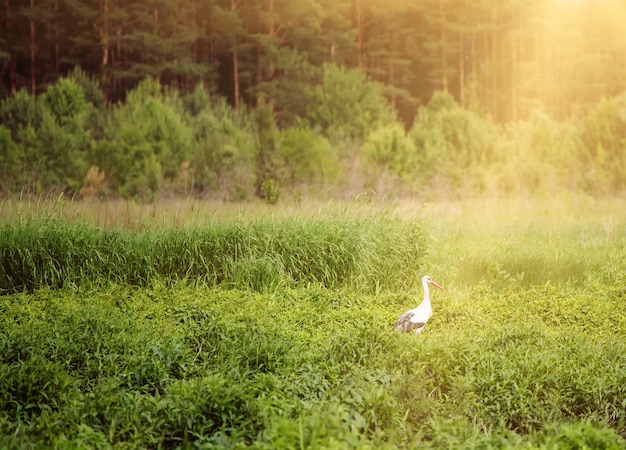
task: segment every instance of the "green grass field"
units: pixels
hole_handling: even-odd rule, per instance
[[[626,203],[619,200],[561,199],[541,202],[479,200],[460,203],[379,205],[374,203],[244,207],[197,202],[144,205],[125,203],[95,205],[69,202],[5,202],[0,207],[0,447],[9,448],[463,448],[626,449]],[[419,339],[390,331],[398,316],[421,301],[420,277],[427,273],[447,288],[431,293],[434,315]]]

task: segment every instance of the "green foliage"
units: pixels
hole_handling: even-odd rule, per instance
[[[369,129],[382,125],[392,123],[395,118],[394,114],[382,92],[381,86],[375,82],[368,80],[360,69],[348,69],[332,64],[325,64],[323,68],[321,84],[315,87],[307,104],[307,119],[312,127],[322,129],[326,135],[332,138],[345,137],[361,140],[365,138]]]
[[[80,86],[70,78],[62,78],[53,85],[50,85],[45,93],[41,98],[47,108],[56,122],[61,126],[66,125],[76,120],[78,116],[82,115],[85,110],[85,96],[84,92]]]
[[[503,145],[507,152],[502,158],[501,162],[495,166],[494,184],[501,191],[512,195],[527,194],[543,196],[548,195],[553,195],[563,188],[574,190],[577,180],[571,175],[577,172],[576,161],[572,158],[574,139],[572,132],[566,124],[558,123],[540,111],[535,109],[527,120],[510,124],[503,132]]]
[[[41,113],[35,97],[30,95],[24,90],[20,90],[10,96],[0,100],[0,119],[3,129],[9,129],[10,135],[3,134],[3,148],[7,148],[0,162],[3,175],[2,186],[9,192],[14,189],[39,191],[36,187],[41,186],[37,179],[38,160],[35,127],[39,125]]]
[[[104,107],[104,95],[97,81],[78,66],[77,66],[68,74],[67,78],[82,88],[84,95],[84,100],[91,105],[97,110],[102,110]]]
[[[62,190],[77,191],[86,170],[86,153],[89,142],[89,132],[85,128],[85,98],[81,87],[69,79],[61,78],[54,84],[49,85],[45,93],[38,97],[31,96],[23,90],[4,100],[0,106],[0,115],[11,131],[17,149],[12,158],[14,164],[11,168],[12,177],[11,188],[37,192],[46,192]]]
[[[190,167],[192,171],[193,181],[191,188],[201,192],[208,190],[218,191],[223,190],[232,196],[237,192],[245,192],[247,197],[254,189],[253,177],[254,171],[254,137],[251,132],[237,128],[230,118],[217,116],[209,110],[194,118],[195,144],[190,156]]]
[[[601,195],[620,193],[626,191],[626,119],[626,96],[622,95],[609,100],[605,99],[592,109],[580,123],[578,129],[578,157],[581,165],[583,189],[590,194]]]
[[[624,97],[603,100],[577,121],[557,121],[537,108],[524,119],[497,127],[489,117],[459,106],[450,94],[436,91],[427,106],[421,107],[408,134],[394,118],[379,85],[368,80],[361,71],[325,64],[321,83],[307,95],[305,117],[285,119],[275,103],[261,98],[254,110],[241,105],[236,112],[223,97],[212,96],[201,83],[191,94],[183,95],[175,88],[164,88],[157,80],[149,78],[139,83],[123,102],[106,106],[97,82],[78,69],[48,87],[44,93],[34,97],[22,89],[0,101],[0,114],[4,152],[0,160],[0,185],[3,193],[23,192],[43,195],[58,192],[152,200],[161,194],[195,195],[239,201],[257,196],[271,203],[304,196],[346,196],[370,187],[377,192],[402,195],[418,193],[429,198],[485,195],[545,197],[579,192],[596,197],[618,195],[625,191]],[[296,123],[281,130],[276,123]]]
[[[97,163],[96,167],[100,167],[104,170],[108,187],[115,193],[127,198],[139,197],[146,200],[152,198],[159,187],[161,180],[161,168],[151,146],[143,141],[143,137],[139,131],[133,128],[132,123],[125,126],[125,130],[118,131],[112,142],[104,141],[98,142],[92,151],[92,159]]]
[[[279,183],[273,178],[265,178],[261,184],[260,189],[260,193],[263,198],[267,204],[273,205],[277,204],[280,197],[280,192],[281,192]]]
[[[496,225],[469,204],[466,214],[433,217],[432,240],[437,246],[426,258],[422,217],[360,211],[360,215],[276,219],[273,207],[272,216],[156,230],[101,229],[45,218],[4,225],[0,232],[2,288],[12,273],[16,293],[4,292],[0,304],[0,444],[8,448],[171,448],[250,448],[273,449],[314,448],[506,448],[521,449],[588,448],[625,449],[624,424],[626,417],[626,317],[623,313],[626,233],[621,207],[616,228],[609,236],[596,218],[609,211],[580,207],[588,214],[568,224],[546,217],[544,203],[536,220],[502,222],[501,211],[495,211]],[[420,338],[390,331],[399,314],[420,302],[422,265],[448,290],[431,292],[434,314]],[[465,267],[486,262],[507,268],[515,253],[520,253],[518,271],[527,272],[538,261],[557,261],[540,268],[545,276],[478,272],[471,278]],[[40,276],[38,285],[17,281],[20,273]],[[109,277],[110,284],[93,286],[98,277]],[[573,262],[559,269],[557,255]],[[219,282],[202,281],[203,274],[221,278]]]
[[[308,102],[314,85],[318,82],[321,72],[321,67],[311,64],[304,52],[297,50],[289,49],[284,46],[277,47],[273,39],[261,39],[261,43],[272,56],[266,62],[273,65],[271,70],[278,71],[283,75],[270,80],[261,82],[249,90],[255,97],[270,100],[275,110],[281,112],[277,117],[277,122],[280,126],[289,127],[298,124],[307,113]],[[284,4],[283,9],[296,4],[294,2]]]
[[[13,141],[10,130],[3,125],[0,125],[0,146],[3,150],[0,154],[0,172],[2,175],[0,182],[0,192],[7,192],[14,184],[16,179],[19,179],[20,163],[20,155],[17,144]]]
[[[114,108],[109,117],[106,125],[104,139],[94,145],[91,157],[93,164],[104,170],[110,188],[125,197],[151,198],[159,189],[162,181],[173,181],[179,176],[182,163],[188,159],[192,146],[192,133],[171,104],[171,99],[163,92],[159,83],[151,79],[147,79],[138,85],[136,89],[129,93],[125,103]]]
[[[71,224],[55,221],[38,221],[2,226],[0,245],[1,264],[0,289],[4,292],[30,291],[46,286],[57,288],[83,283],[125,283],[144,286],[161,279],[167,281],[193,279],[213,285],[239,284],[260,290],[281,285],[319,284],[331,288],[348,285],[365,292],[384,290],[400,285],[410,285],[413,281],[412,270],[398,278],[390,275],[408,266],[419,266],[425,254],[425,239],[419,224],[400,221],[382,215],[364,220],[329,219],[306,222],[295,220],[262,220],[252,223],[211,224],[202,228],[194,227],[181,230],[149,231],[139,234],[130,232],[100,231],[77,223]]]
[[[541,448],[557,448],[565,450],[588,449],[596,449],[617,450],[625,448],[625,443],[615,431],[606,427],[601,424],[591,423],[587,421],[582,422],[562,425],[557,427],[553,435],[548,435],[542,444]]]
[[[497,129],[491,121],[458,106],[450,94],[436,91],[427,106],[420,108],[410,133],[415,143],[419,157],[417,163],[415,176],[421,183],[447,186],[454,191],[467,189],[471,192],[480,192],[486,188],[486,178],[480,173],[498,161],[497,142]]]
[[[185,181],[188,191],[203,193],[207,191],[221,193],[234,200],[244,200],[252,196],[255,190],[255,159],[257,151],[256,134],[252,120],[246,112],[236,114],[226,103],[224,99],[211,98],[202,85],[199,85],[193,93],[183,99],[186,122],[193,131],[193,146],[189,156],[189,166]]]
[[[279,191],[279,186],[277,182],[277,173],[280,167],[279,140],[279,133],[276,126],[272,106],[261,100],[255,111],[255,120],[258,138],[257,145],[256,170],[256,192],[258,196],[264,199],[270,204],[274,204],[278,201]]]
[[[3,98],[0,102],[0,122],[5,126],[10,129],[14,139],[17,139],[19,130],[28,126],[36,127],[38,124],[39,115],[36,101],[36,97],[30,95],[25,89],[21,89],[10,96]]]
[[[418,158],[417,152],[414,141],[408,137],[404,129],[401,125],[396,123],[370,131],[362,149],[364,155],[373,165],[391,172],[394,176],[401,180],[412,180],[415,175],[415,168]]]
[[[41,122],[41,103],[37,101],[36,97],[32,96],[22,89],[0,101],[0,122],[10,130],[12,141],[15,145],[14,148],[8,141],[7,150],[13,150],[7,153],[3,162],[2,172],[6,175],[3,183],[9,191],[16,188],[29,191],[41,192],[42,188],[41,182],[38,178],[39,173],[43,172],[38,152],[39,148],[36,130]]]
[[[285,173],[281,178],[282,182],[290,186],[306,185],[311,186],[321,186],[334,181],[339,173],[339,157],[337,151],[326,138],[313,132],[309,128],[297,127],[292,127],[280,131],[280,153],[283,159],[283,167],[281,171]]]
[[[87,169],[86,162],[86,156],[89,143],[89,131],[85,130],[86,107],[84,93],[81,87],[70,79],[62,78],[53,85],[49,86],[47,92],[40,97],[42,104],[42,111],[41,124],[37,131],[38,156],[44,161],[45,166],[41,177],[46,187],[56,188],[68,188],[72,192],[77,192]]]
[[[84,128],[90,132],[92,138],[100,139],[102,138],[106,121],[106,107],[104,94],[98,81],[77,66],[66,77],[82,88],[84,94],[85,108]]]
[[[537,8],[533,3],[505,0],[497,10],[490,2],[455,2],[444,6],[434,2],[414,4],[402,1],[357,3],[353,0],[250,1],[244,5],[236,2],[216,1],[152,0],[148,8],[128,1],[110,8],[85,0],[73,0],[52,5],[44,2],[17,7],[5,6],[5,27],[0,40],[1,95],[27,84],[33,91],[63,75],[66,68],[83,63],[90,74],[98,77],[109,99],[116,100],[146,76],[157,77],[161,82],[187,90],[202,81],[221,96],[251,103],[259,96],[267,97],[281,114],[278,123],[291,126],[305,114],[309,93],[319,82],[318,72],[327,63],[356,68],[381,84],[405,123],[411,122],[417,101],[427,101],[436,89],[453,91],[463,103],[478,102],[500,123],[526,115],[540,104],[545,112],[557,118],[573,117],[603,98],[626,90],[626,70],[621,60],[626,47],[620,31],[626,19],[626,8],[621,0],[606,0],[600,9],[585,1],[569,5],[558,4]],[[46,31],[33,35],[30,25]],[[534,48],[540,40],[544,45],[535,51],[520,51]],[[461,44],[468,36],[472,39],[465,49]],[[481,41],[484,32],[490,37]]]
[[[611,422],[624,414],[622,403],[624,378],[622,372],[626,366],[626,359],[619,357],[624,348],[619,342],[611,341],[600,343],[588,338],[582,340],[569,333],[566,328],[577,329],[568,322],[561,324],[559,332],[551,335],[542,331],[540,326],[515,326],[511,323],[506,331],[498,332],[496,336],[485,336],[483,347],[491,355],[480,360],[470,373],[470,388],[477,398],[468,407],[468,414],[480,417],[486,427],[500,427],[523,433],[542,429],[546,424],[583,417],[593,420]],[[564,355],[577,362],[575,366],[562,364]],[[598,385],[604,386],[602,393],[598,395],[593,389]],[[597,348],[606,345],[600,353]],[[601,373],[596,372],[603,366]]]

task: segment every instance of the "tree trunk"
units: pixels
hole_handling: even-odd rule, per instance
[[[489,80],[491,68],[491,62],[489,56],[488,31],[485,30],[482,34],[482,52],[484,60],[480,83],[482,87],[483,100],[483,104],[486,110],[493,114],[491,101],[490,100],[490,96],[495,94],[491,93],[490,90]]]
[[[270,39],[270,43],[276,36],[276,27],[274,17],[274,0],[269,0],[268,9],[270,19],[268,29],[268,35]],[[267,79],[270,83],[275,79],[276,73],[276,64],[273,56],[269,54],[269,61],[267,75]],[[274,105],[275,101],[273,96],[267,99],[267,103],[270,109],[274,112]]]
[[[510,79],[511,87],[511,119],[516,122],[518,115],[518,100],[517,83],[518,79],[517,74],[517,61],[518,57],[517,52],[517,41],[514,37],[511,40],[511,81]]]
[[[270,19],[268,29],[268,34],[270,38],[276,37],[276,30],[275,23],[273,15],[274,9],[274,0],[269,0],[268,9]],[[276,66],[272,56],[270,57],[270,61],[268,66],[268,70],[267,77],[269,81],[273,80],[275,76]]]
[[[159,13],[158,9],[154,8],[153,13],[154,26],[153,30],[154,34],[156,36],[158,35],[159,23]],[[161,69],[159,69],[159,72],[155,78],[159,85],[162,81],[162,76]]]
[[[361,4],[361,0],[354,0],[353,7],[354,5],[354,18],[357,35],[357,63],[358,67],[363,68],[363,50],[364,42],[363,19],[363,10]]]
[[[6,23],[7,37],[7,48],[9,53],[11,53],[12,39],[12,23],[10,18],[11,12],[11,7],[10,0],[6,0],[5,3]],[[13,94],[16,90],[16,65],[15,58],[10,54],[9,65],[8,69],[9,71],[9,80],[10,92]]]
[[[442,23],[440,31],[440,53],[441,75],[441,85],[444,92],[448,92],[448,86],[447,63],[447,57],[446,46],[447,38],[445,26],[443,21],[444,17],[443,5],[441,0],[439,0],[438,5],[439,9],[439,13]]]
[[[470,90],[469,94],[471,103],[476,101],[478,97],[478,81],[477,46],[477,33],[476,29],[471,27],[471,25],[466,28],[469,33],[470,68],[469,86]],[[466,0],[466,11],[468,11],[468,22],[471,22],[473,17],[475,17],[474,9],[472,9],[472,4],[471,0]],[[475,107],[476,105],[471,105]]]
[[[240,108],[240,89],[239,66],[238,52],[237,47],[238,43],[237,36],[235,35],[233,44],[232,53],[233,86],[234,104],[235,111],[238,113]],[[230,8],[231,12],[235,12],[239,4],[239,0],[231,0]]]
[[[194,30],[196,34],[196,37],[191,45],[191,53],[192,61],[196,64],[200,64],[200,51],[199,47],[203,34],[202,25],[203,27],[203,21],[199,18],[201,15],[201,10],[199,5],[197,1],[193,1],[193,17],[197,18]],[[200,79],[201,80],[197,80],[188,79],[185,86],[186,90],[193,90],[195,84],[204,80]]]
[[[497,69],[498,67],[496,63],[497,59],[497,11],[497,7],[495,6],[491,9],[492,17],[491,46],[491,78],[490,83],[492,110],[493,116],[497,121],[499,117],[497,100],[498,96],[497,89],[498,89],[497,82]]]
[[[122,43],[124,38],[122,35],[123,28],[121,24],[116,31],[116,45],[117,49],[116,56],[113,62],[117,62],[117,66],[127,67],[127,59],[126,52],[122,52]],[[114,75],[112,80],[112,84],[111,88],[112,92],[116,92],[121,83],[119,78]]]
[[[35,4],[34,0],[30,0],[31,16],[29,20],[30,36],[30,79],[29,81],[30,91],[32,95],[36,94],[36,30],[33,11],[34,13]]]
[[[465,62],[464,39],[464,35],[462,31],[459,34],[459,91],[460,103],[463,108],[465,107]]]
[[[394,65],[391,58],[389,58],[388,63],[388,84],[391,86],[395,86],[395,71]],[[390,48],[393,52],[395,49],[395,36],[391,33],[389,33],[389,37],[388,39],[390,43]],[[397,101],[396,96],[393,92],[390,99],[391,106],[393,110],[397,110],[396,105],[397,107]]]
[[[232,52],[233,75],[233,79],[234,101],[234,107],[236,112],[239,113],[240,95],[240,88],[239,71],[238,54],[236,49]],[[236,46],[236,40],[235,43]]]
[[[57,75],[60,75],[60,55],[59,32],[59,0],[55,0],[54,5],[54,18],[55,22],[54,37],[55,61],[55,70]]]
[[[390,62],[388,66],[389,76],[389,84],[394,87],[394,67],[392,63]],[[391,106],[393,110],[397,110],[397,102],[396,95],[392,93],[390,100]]]
[[[108,94],[108,69],[110,52],[109,45],[109,24],[108,20],[109,10],[109,0],[100,0],[101,20],[100,36],[102,48],[101,69],[101,86],[104,92],[105,103],[107,102]]]
[[[472,79],[475,81],[477,77],[477,44],[476,33],[472,33],[471,38],[471,67]]]

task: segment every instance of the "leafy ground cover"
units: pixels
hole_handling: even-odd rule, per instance
[[[31,289],[6,291],[0,299],[0,446],[10,448],[414,448],[625,448],[626,424],[626,228],[619,212],[607,216],[518,218],[501,209],[492,217],[434,209],[416,215],[381,213],[371,220],[301,219],[297,238],[277,238],[257,254],[259,266],[246,262],[254,274],[276,250],[276,242],[295,242],[284,252],[303,252],[300,247],[342,238],[336,228],[319,225],[326,220],[369,243],[363,236],[377,236],[381,243],[372,245],[381,260],[407,257],[403,264],[374,262],[376,252],[355,253],[354,258],[366,268],[337,285],[289,277],[270,283],[192,281],[158,274],[139,284],[113,278],[99,284],[77,278],[61,285],[46,285],[46,278]],[[103,232],[118,233],[120,240],[141,242],[150,262],[158,242],[176,242],[189,228],[144,232],[98,229],[89,225],[39,221],[27,233],[19,230],[30,225],[13,222],[2,230],[4,273],[9,269],[10,242],[29,242],[26,237],[38,228],[40,239],[62,233],[68,242],[86,242]],[[433,293],[434,316],[419,339],[390,331],[398,315],[421,300],[420,285],[404,281],[426,272],[445,285],[447,291]],[[253,218],[238,227],[243,235],[254,236],[254,230],[271,222],[282,233],[294,222]],[[375,266],[383,272],[378,284],[361,282]],[[332,272],[335,259],[329,258],[323,267]],[[271,227],[256,236],[274,236]],[[234,226],[227,219],[217,231]],[[391,239],[401,244],[391,252]]]

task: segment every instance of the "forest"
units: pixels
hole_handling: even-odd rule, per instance
[[[487,194],[552,196],[564,192],[597,196],[622,195],[626,190],[626,56],[626,3],[622,0],[507,0],[498,2],[491,0],[130,0],[4,0],[0,14],[0,195],[66,193],[73,195],[151,199],[164,195],[191,195],[238,200],[260,197],[273,204],[282,196],[350,196],[367,191],[385,194],[427,197],[463,197]]]

